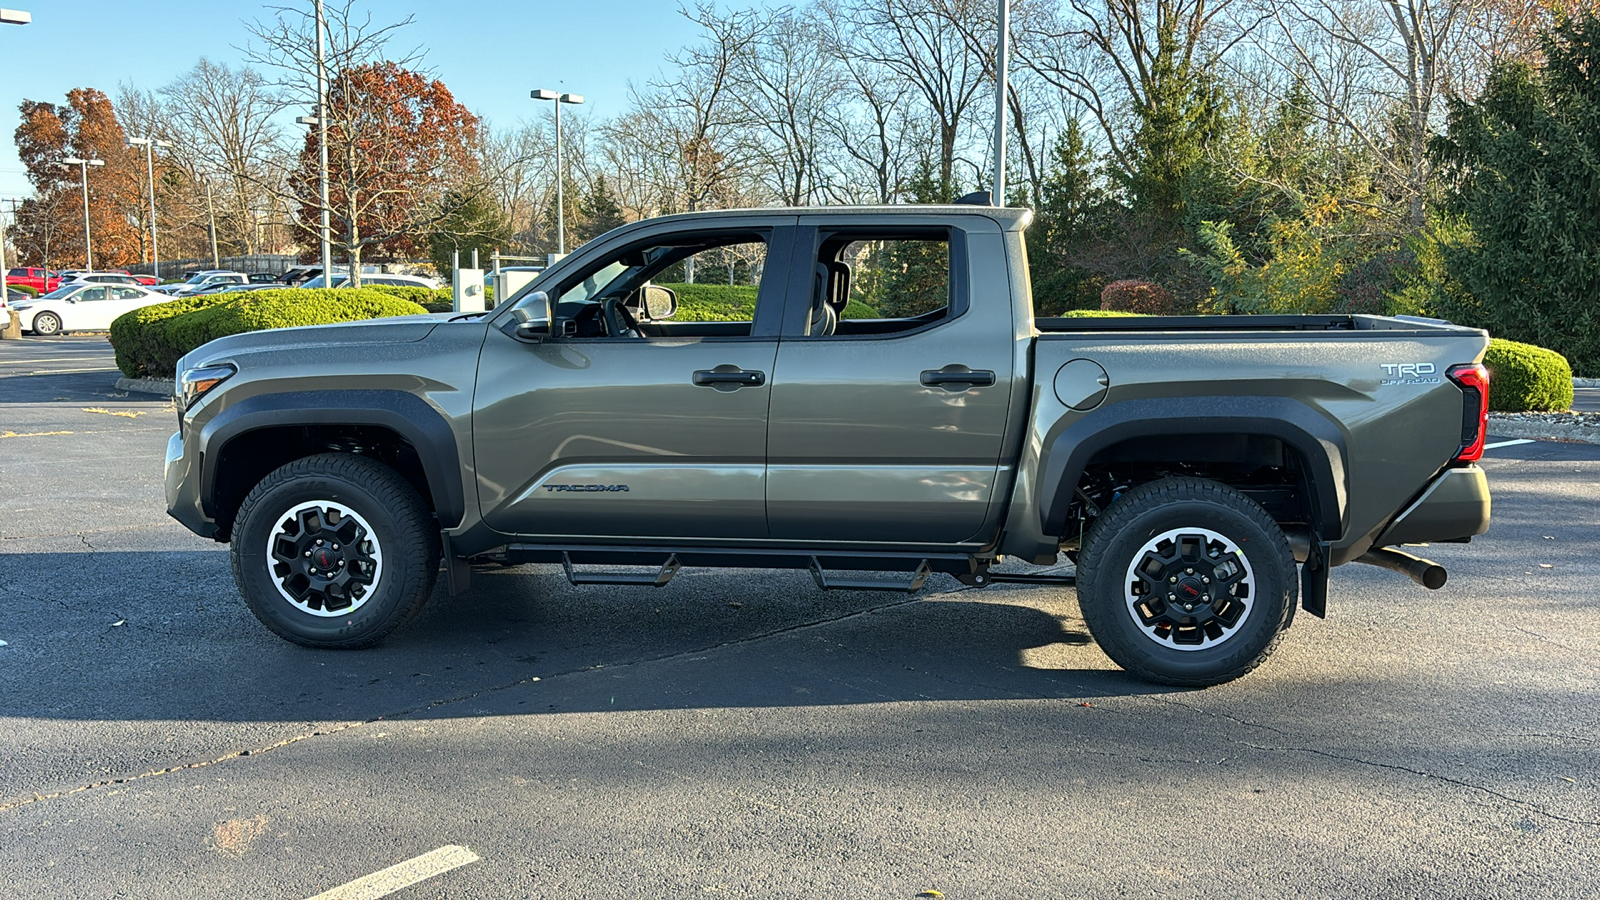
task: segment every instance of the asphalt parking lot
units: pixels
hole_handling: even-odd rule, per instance
[[[1329,620],[1300,616],[1276,656],[1249,678],[1200,692],[1152,688],[1123,676],[1088,638],[1070,589],[963,589],[945,580],[918,597],[817,591],[806,574],[686,572],[663,590],[573,586],[545,566],[478,573],[471,591],[452,599],[441,589],[425,612],[375,651],[318,653],[279,641],[253,620],[231,585],[226,548],[194,537],[164,515],[160,459],[175,417],[165,399],[119,393],[103,336],[0,342],[0,815],[0,897],[40,897],[682,897],[998,898],[1019,897],[1594,897],[1600,880],[1600,446],[1529,442],[1489,450],[1495,523],[1484,539],[1425,551],[1451,571],[1450,584],[1431,593],[1383,570],[1351,565],[1335,571]]]

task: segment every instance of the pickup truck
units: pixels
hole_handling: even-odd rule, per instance
[[[5,283],[10,286],[25,286],[30,287],[42,294],[55,290],[62,283],[62,277],[60,273],[42,268],[10,268],[5,275]]]
[[[1035,318],[1024,239],[1028,210],[959,205],[706,211],[634,222],[591,241],[488,313],[407,317],[234,335],[200,346],[177,365],[180,430],[169,439],[165,477],[169,513],[197,534],[231,544],[232,571],[246,604],[283,639],[319,648],[372,646],[421,608],[443,570],[452,592],[468,587],[472,564],[559,563],[574,583],[665,585],[682,566],[808,568],[821,588],[918,590],[932,572],[978,587],[1004,582],[1075,588],[1087,627],[1110,658],[1138,678],[1193,687],[1220,683],[1252,671],[1273,651],[1298,608],[1324,616],[1332,566],[1374,563],[1438,589],[1445,570],[1394,548],[1418,542],[1466,542],[1489,527],[1489,492],[1479,460],[1487,426],[1486,333],[1441,322],[1359,315]],[[749,300],[692,308],[678,298],[717,287]],[[880,301],[875,317],[852,317],[856,297]]]

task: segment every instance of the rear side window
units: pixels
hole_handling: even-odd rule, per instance
[[[809,307],[805,320],[792,326],[809,337],[843,337],[898,334],[931,327],[960,315],[965,310],[964,243],[957,238],[960,230],[912,227],[905,230],[876,227],[862,230],[834,229],[819,233]]]

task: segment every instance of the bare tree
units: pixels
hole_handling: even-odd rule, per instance
[[[1284,70],[1295,72],[1310,84],[1318,101],[1315,115],[1345,130],[1377,160],[1406,205],[1405,221],[1413,229],[1426,223],[1425,202],[1433,171],[1425,147],[1443,112],[1441,100],[1453,87],[1475,84],[1489,58],[1475,34],[1485,0],[1261,0],[1261,13],[1274,27],[1261,34],[1256,46]]]
[[[922,101],[923,111],[931,122],[936,151],[932,159],[942,186],[953,186],[955,165],[962,152],[969,113],[990,87],[984,76],[988,67],[981,55],[974,53],[953,21],[960,19],[980,19],[991,15],[990,3],[979,0],[832,0],[831,19],[840,24],[839,37],[846,52],[878,67],[912,87],[912,94]]]
[[[845,84],[836,58],[825,52],[825,29],[815,16],[786,8],[773,11],[760,29],[765,39],[753,42],[734,59],[732,75],[737,89],[732,94],[747,136],[754,162],[769,181],[773,193],[789,206],[805,205],[817,192],[824,163],[828,112],[839,103]]]

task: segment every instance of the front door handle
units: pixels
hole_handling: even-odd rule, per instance
[[[731,365],[723,365],[711,370],[699,370],[694,372],[692,378],[693,384],[700,386],[708,386],[720,391],[729,391],[744,387],[762,386],[765,382],[765,374],[760,371],[747,371]]]
[[[993,386],[996,382],[995,372],[988,370],[972,370],[962,365],[950,365],[938,370],[929,370],[921,372],[920,381],[925,386],[942,386],[949,390],[964,390],[972,387]]]

